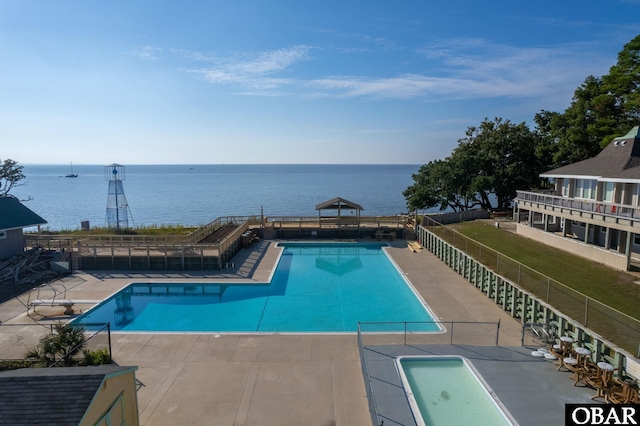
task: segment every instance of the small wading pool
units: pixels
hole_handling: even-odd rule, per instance
[[[508,413],[493,396],[488,387],[466,359],[456,356],[445,357],[439,356],[409,356],[397,358],[396,363],[417,425],[443,426],[466,425],[482,426],[513,425],[517,424]]]
[[[75,323],[111,323],[111,330],[150,332],[356,332],[358,322],[421,322],[416,330],[423,332],[441,332],[440,327],[410,285],[383,250],[383,244],[341,243],[279,243],[284,248],[270,284],[133,283],[76,319]]]

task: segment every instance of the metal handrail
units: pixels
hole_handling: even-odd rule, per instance
[[[27,301],[27,306],[30,306],[32,299],[32,293],[36,292],[36,296],[34,300],[40,299],[40,292],[43,288],[47,287],[51,289],[53,293],[53,297],[51,300],[55,302],[58,295],[62,294],[62,299],[65,299],[67,290],[65,285],[61,283],[44,283],[37,287],[31,291],[29,293]],[[63,291],[61,292],[54,287],[54,285],[63,287]]]
[[[371,376],[366,358],[364,354],[364,345],[362,341],[362,336],[360,326],[360,321],[357,324],[357,338],[359,350],[362,360],[362,364],[365,370],[366,376],[368,379],[369,390],[371,395],[372,401],[372,407],[376,417],[378,425],[382,425],[383,423],[380,418],[372,382],[371,381]]]

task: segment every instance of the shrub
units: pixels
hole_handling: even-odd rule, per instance
[[[83,365],[91,366],[107,364],[110,364],[112,360],[106,347],[101,349],[99,349],[92,351],[87,349],[83,350],[84,360]]]
[[[54,332],[43,337],[39,341],[36,347],[29,350],[25,356],[25,359],[35,363],[39,366],[47,367],[58,364],[62,361],[62,366],[71,366],[77,363],[73,357],[82,350],[85,344],[84,327],[75,327],[59,323],[54,326]]]

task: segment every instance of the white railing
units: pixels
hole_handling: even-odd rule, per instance
[[[543,192],[539,192],[517,191],[517,196],[516,201],[522,201],[542,204],[550,206],[567,208],[580,211],[627,219],[640,220],[640,207],[622,204],[601,201],[571,198],[553,195]]]

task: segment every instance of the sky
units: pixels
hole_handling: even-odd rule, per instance
[[[533,117],[541,110],[563,112],[586,77],[606,75],[626,43],[640,33],[640,0],[540,0],[535,2],[492,0],[321,1],[279,0],[234,1],[64,0],[48,1],[0,0],[0,160],[12,159],[20,164],[199,164],[422,164],[449,156],[468,128],[497,117],[534,127]]]

